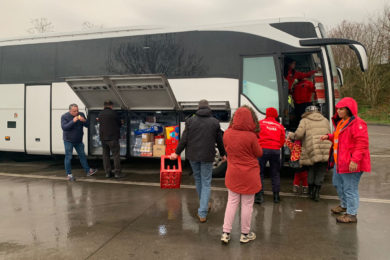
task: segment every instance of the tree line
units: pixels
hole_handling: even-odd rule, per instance
[[[359,64],[356,56],[352,50],[348,50],[347,46],[332,46],[335,59],[336,65],[342,68],[345,80],[345,84],[342,89],[342,95],[349,96],[359,99],[360,103],[374,107],[384,101],[382,94],[388,91],[390,87],[389,83],[390,77],[389,63],[390,59],[390,6],[385,6],[382,12],[372,17],[366,22],[354,22],[344,21],[335,27],[331,29],[329,37],[338,38],[345,38],[355,40],[361,42],[365,47],[367,52],[369,69],[364,73],[360,71]]]

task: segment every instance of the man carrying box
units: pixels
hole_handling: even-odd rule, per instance
[[[207,221],[207,216],[209,209],[209,203],[212,173],[212,167],[215,157],[215,142],[224,162],[226,159],[226,153],[223,144],[221,131],[219,121],[211,115],[212,113],[207,100],[199,101],[198,109],[195,115],[186,120],[184,131],[175,152],[170,155],[171,160],[177,159],[178,156],[185,148],[186,152],[186,157],[190,162],[194,177],[200,204],[198,211],[198,217],[200,222],[203,223]]]

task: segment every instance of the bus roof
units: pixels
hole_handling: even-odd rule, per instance
[[[270,24],[285,23],[311,23],[314,27],[318,26],[319,22],[313,19],[303,18],[275,18],[273,19],[269,19],[250,21],[245,21],[229,23],[223,23],[208,25],[186,26],[168,26],[164,27],[160,26],[144,26],[122,27],[73,32],[51,33],[35,34],[19,37],[0,39],[0,46],[5,46],[31,44],[71,41],[121,37],[141,35],[158,34],[192,31],[232,31],[248,33],[276,39],[284,38],[291,45],[299,46],[298,38],[287,33],[274,28],[273,32],[270,32]],[[275,37],[271,37],[276,34],[278,30],[281,35]],[[292,39],[294,43],[291,42]]]

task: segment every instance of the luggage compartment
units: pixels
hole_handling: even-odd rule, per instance
[[[150,157],[165,154],[167,148],[173,148],[177,143],[179,136],[180,109],[168,82],[163,75],[126,75],[122,76],[107,76],[91,77],[69,78],[65,80],[86,106],[90,123],[88,134],[89,142],[89,154],[97,156],[102,155],[102,151],[101,142],[99,136],[99,124],[96,119],[100,111],[103,110],[103,104],[105,100],[110,100],[114,103],[113,108],[120,116],[123,122],[120,135],[120,153],[122,157]],[[178,133],[173,136],[175,140],[169,140],[172,128]],[[155,138],[154,134],[161,138]],[[164,140],[154,140],[164,138]]]

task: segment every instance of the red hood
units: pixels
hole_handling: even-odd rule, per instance
[[[244,107],[238,108],[234,115],[233,120],[232,128],[236,130],[247,131],[254,131],[256,127],[256,126],[253,120],[252,115],[250,110]]]
[[[333,117],[332,116],[333,125],[334,123],[335,127],[340,119],[337,112],[337,108],[347,107],[351,112],[353,115],[353,117],[357,117],[358,106],[356,101],[353,98],[347,97],[342,99],[336,104],[336,111]]]
[[[278,113],[276,109],[272,107],[270,107],[266,109],[266,117],[276,118],[278,117]]]
[[[336,104],[336,109],[339,108],[346,107],[352,112],[353,116],[357,116],[358,108],[357,102],[352,98],[348,97],[346,97],[342,99]],[[337,115],[337,112],[336,113]]]

